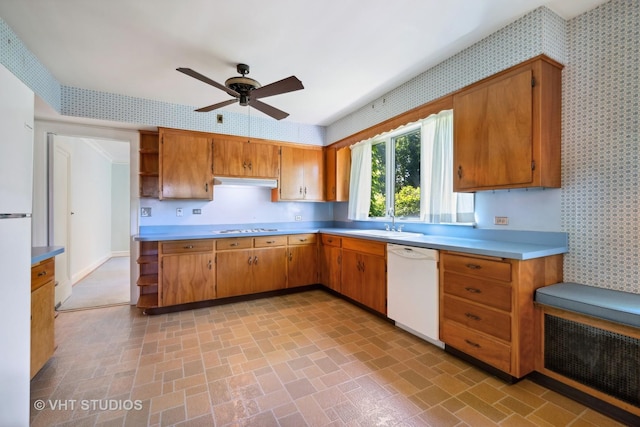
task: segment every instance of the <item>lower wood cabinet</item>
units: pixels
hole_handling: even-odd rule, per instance
[[[386,266],[386,244],[362,239],[342,238],[341,290],[342,294],[374,310],[386,315],[386,297],[387,293]]]
[[[325,286],[337,292],[341,293],[341,274],[342,268],[341,264],[342,260],[342,239],[340,236],[321,234],[321,239],[319,253],[320,275],[320,282]]]
[[[317,234],[299,234],[288,236],[287,261],[287,275],[288,279],[287,286],[290,288],[318,283],[318,257]]]
[[[55,267],[54,258],[50,258],[32,266],[31,279],[31,341],[30,368],[31,378],[33,378],[53,354],[55,349],[55,332],[54,328],[55,312]]]
[[[280,289],[285,288],[287,279],[286,260],[287,251],[286,246],[286,236],[268,236],[264,237],[256,237],[220,239],[216,241],[217,287],[217,298],[244,295]]]
[[[215,260],[212,239],[204,239],[200,240],[170,241],[161,242],[159,247],[160,261],[159,281],[158,285],[160,306],[168,306],[208,300],[216,298],[215,277]]]
[[[533,301],[535,289],[562,281],[562,254],[528,260],[517,260],[440,251],[440,339],[449,346],[519,379],[534,370],[535,354],[534,308]]]

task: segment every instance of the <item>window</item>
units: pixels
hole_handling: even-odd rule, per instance
[[[388,218],[392,215],[405,220],[419,220],[430,223],[469,223],[474,221],[474,194],[453,193],[453,139],[452,110],[446,110],[411,125],[405,126],[394,131],[352,146],[352,163],[349,208],[349,219],[364,220],[378,218]]]
[[[371,201],[369,213],[369,217],[386,217],[392,214],[409,219],[420,219],[420,192],[421,178],[420,174],[421,142],[421,133],[419,127],[414,126],[413,129],[405,129],[399,134],[372,141],[372,166]]]

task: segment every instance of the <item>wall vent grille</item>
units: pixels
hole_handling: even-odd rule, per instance
[[[594,389],[636,406],[640,406],[640,340],[580,323],[546,314],[544,339],[545,343],[544,356],[544,363],[546,368]]]

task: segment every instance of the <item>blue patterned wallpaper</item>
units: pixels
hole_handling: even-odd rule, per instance
[[[566,22],[547,8],[541,7],[531,12],[514,22],[421,74],[381,97],[372,103],[340,119],[327,127],[327,142],[332,143],[395,116],[455,91],[481,79],[543,53],[561,63],[565,63],[566,57],[565,41],[566,37]]]
[[[61,85],[53,76],[26,47],[9,26],[0,17],[0,64],[2,64],[58,112],[61,108]]]
[[[640,294],[640,183],[638,170],[640,153],[640,0],[614,0],[568,22],[568,59],[563,74],[563,167],[562,172],[563,190],[561,204],[562,229],[570,234],[570,251],[565,257],[564,280]]]

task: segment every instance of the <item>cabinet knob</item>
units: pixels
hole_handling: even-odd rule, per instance
[[[277,241],[273,240],[269,240],[265,242],[268,244],[273,244]]]
[[[195,247],[192,245],[187,245],[183,246],[183,249],[192,249]]]
[[[253,258],[250,256],[248,259],[248,264],[251,265],[252,263]]]
[[[302,196],[303,192],[303,188],[304,187],[300,186],[299,191],[299,192]]]
[[[465,287],[464,289],[469,292],[478,294],[482,293],[482,291],[476,288],[469,287]]]
[[[289,260],[291,263],[292,259],[292,252],[289,252]]]
[[[211,270],[212,270],[212,262],[210,259],[208,262],[208,269]]]
[[[462,167],[463,166],[459,165],[457,172],[459,179],[461,179],[463,174],[462,171]]]
[[[465,316],[471,320],[480,321],[481,319],[480,317],[472,313],[465,313]]]
[[[259,257],[255,256],[253,262],[256,266],[258,263],[258,258]]]
[[[235,242],[236,243],[232,243],[228,246],[233,247],[239,246],[239,243]]]
[[[42,277],[46,275],[48,273],[45,271],[41,271],[43,272],[38,273],[37,277],[38,275],[38,277]]]
[[[208,183],[207,181],[204,185],[205,192],[208,192]]]
[[[470,269],[477,270],[481,269],[482,267],[480,265],[468,263],[467,265],[466,263],[466,267]]]

